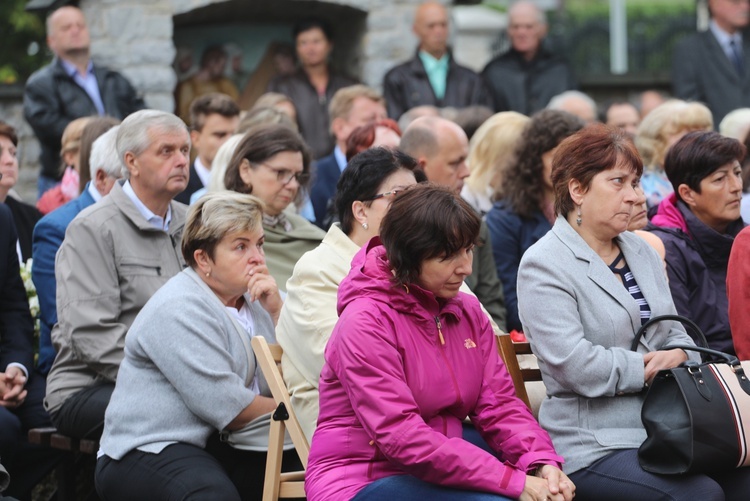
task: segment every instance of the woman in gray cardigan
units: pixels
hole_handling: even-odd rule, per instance
[[[647,436],[639,417],[645,388],[659,370],[674,367],[688,359],[685,351],[668,347],[693,342],[678,323],[662,322],[647,331],[636,352],[629,349],[636,330],[652,316],[676,313],[660,259],[645,241],[626,230],[635,207],[643,203],[644,195],[638,182],[644,167],[631,141],[619,130],[601,125],[588,127],[562,142],[553,160],[552,182],[555,190],[557,219],[551,231],[526,252],[520,264],[518,282],[519,312],[524,329],[539,360],[548,395],[541,405],[539,421],[551,436],[556,450],[565,458],[564,470],[577,487],[575,500],[601,499],[629,501],[699,499],[703,500],[746,499],[750,488],[750,469],[733,470],[720,475],[662,476],[645,472],[638,463],[637,449]]]
[[[226,191],[204,196],[189,210],[181,250],[189,267],[168,281],[144,306],[126,336],[124,358],[106,415],[96,472],[96,489],[103,500],[166,499],[211,499],[234,500],[261,499],[268,438],[269,415],[276,407],[249,346],[250,337],[260,335],[274,342],[274,330],[282,304],[277,285],[266,269],[263,247],[262,203],[251,196]],[[238,450],[219,440],[221,430],[237,430],[250,424],[255,433],[250,439],[249,450]],[[287,468],[299,465],[293,450],[284,455]]]

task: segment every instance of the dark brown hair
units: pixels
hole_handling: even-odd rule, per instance
[[[386,255],[395,273],[394,280],[401,285],[418,281],[423,261],[434,258],[446,258],[454,255],[461,250],[477,244],[479,238],[480,218],[470,205],[448,188],[425,182],[409,188],[394,199],[381,225],[380,238],[386,250]]]
[[[4,136],[11,140],[14,146],[18,147],[18,139],[17,134],[14,128],[10,125],[0,120],[0,136]]]
[[[287,152],[301,152],[303,159],[303,173],[310,174],[310,153],[302,137],[295,131],[284,125],[269,125],[254,128],[248,131],[237,146],[228,166],[224,180],[226,189],[248,194],[252,194],[252,186],[244,182],[240,174],[240,167],[243,159],[248,160],[253,170],[257,165],[264,162],[278,153]],[[309,176],[305,183],[301,183],[299,193],[306,189],[309,182]]]
[[[678,189],[681,184],[685,184],[695,192],[701,193],[700,185],[701,181],[723,166],[736,160],[741,163],[746,153],[746,147],[736,139],[723,136],[716,132],[695,131],[688,133],[669,149],[665,158],[664,165],[665,172],[672,185],[676,195],[681,200]]]
[[[214,114],[218,114],[226,118],[238,117],[240,114],[240,109],[236,102],[229,96],[222,93],[215,92],[202,95],[192,101],[189,109],[191,130],[200,132],[204,126],[206,118],[210,115]]]
[[[570,113],[558,110],[543,110],[533,115],[524,129],[511,161],[501,176],[501,183],[495,197],[503,200],[519,215],[523,218],[531,219],[540,209],[544,194],[543,179],[544,166],[542,156],[559,145],[562,141],[584,127],[583,121]]]
[[[634,143],[626,133],[618,128],[601,124],[593,124],[570,136],[561,143],[553,158],[551,179],[555,195],[555,209],[558,215],[566,216],[575,206],[570,194],[568,185],[571,180],[577,180],[585,191],[589,189],[592,179],[600,172],[611,169],[619,165],[631,168],[640,177],[643,171],[643,164]]]

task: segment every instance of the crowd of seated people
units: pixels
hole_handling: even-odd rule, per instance
[[[647,435],[639,418],[645,391],[657,372],[697,358],[671,345],[696,343],[677,322],[652,327],[636,351],[628,350],[635,331],[651,317],[677,313],[698,323],[711,347],[750,360],[750,241],[743,207],[750,207],[750,108],[736,109],[717,125],[714,110],[699,102],[668,99],[656,92],[617,97],[597,109],[593,98],[573,89],[568,76],[552,87],[540,74],[568,75],[563,62],[541,47],[547,25],[535,4],[520,0],[511,10],[511,49],[478,74],[456,62],[448,43],[449,16],[444,5],[427,1],[415,9],[414,31],[419,43],[414,57],[385,74],[383,93],[342,74],[328,61],[335,35],[325,21],[305,20],[293,30],[300,70],[274,79],[253,106],[243,111],[232,96],[211,91],[189,103],[190,125],[171,112],[144,109],[136,96],[131,112],[72,117],[55,142],[58,185],[42,194],[36,208],[19,200],[18,127],[0,121],[0,424],[0,458],[11,476],[5,494],[29,500],[31,488],[61,460],[58,452],[26,443],[29,428],[51,426],[69,437],[101,441],[95,469],[96,490],[102,499],[262,499],[271,414],[277,407],[248,342],[256,335],[282,347],[281,369],[294,412],[311,446],[305,483],[308,500],[435,499],[561,501],[599,499],[603,491],[611,499],[743,499],[750,490],[750,470],[664,477],[646,472],[638,465],[637,450]],[[512,330],[526,335],[544,380],[531,410],[518,398],[494,339]],[[38,345],[20,270],[32,257],[31,277],[40,307]],[[498,74],[537,79],[523,92],[486,79]],[[285,446],[282,469],[289,472],[302,466],[290,443]],[[76,7],[63,7],[57,17],[82,17]],[[70,55],[53,36],[59,65]],[[237,431],[250,443],[237,448],[230,437]],[[104,111],[109,111],[108,88],[101,88]]]

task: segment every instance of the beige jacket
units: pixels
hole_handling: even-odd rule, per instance
[[[57,355],[47,379],[45,406],[49,412],[55,412],[69,396],[93,384],[115,381],[124,352],[124,342],[127,331],[142,307],[158,289],[185,266],[180,247],[187,207],[172,201],[169,232],[160,231],[148,223],[117,182],[109,195],[100,202],[82,211],[68,227],[64,241],[56,257],[55,268],[57,291],[58,323],[54,326],[51,335]]]
[[[344,233],[337,222],[331,227],[320,245],[300,258],[287,285],[287,296],[276,327],[276,339],[284,351],[281,362],[283,377],[291,395],[291,403],[305,434],[310,442],[317,423],[319,407],[319,380],[324,361],[324,350],[338,319],[337,308],[337,296],[339,284],[349,273],[352,260],[360,248]],[[483,309],[496,333],[500,332],[488,313]],[[462,292],[473,295],[465,282],[461,288]]]

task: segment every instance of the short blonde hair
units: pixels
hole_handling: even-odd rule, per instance
[[[719,131],[723,136],[733,138],[743,142],[745,141],[750,125],[750,108],[740,108],[734,110],[726,115],[722,120],[719,126]]]
[[[662,167],[669,145],[670,138],[679,133],[695,131],[708,131],[713,130],[713,121],[711,112],[705,105],[695,102],[688,102],[676,99],[671,99],[657,107],[645,117],[638,128],[635,140],[636,145],[646,168]]]
[[[61,156],[65,154],[80,151],[81,139],[85,126],[90,122],[92,117],[84,117],[78,118],[72,121],[65,127],[61,140]]]
[[[478,128],[469,143],[470,148],[467,163],[470,169],[470,175],[466,181],[467,186],[474,192],[484,192],[488,184],[495,191],[499,184],[499,178],[508,161],[512,158],[517,144],[526,125],[531,120],[528,116],[515,112],[509,111],[494,114]]]
[[[362,97],[378,103],[385,106],[385,100],[381,94],[375,90],[365,85],[357,84],[340,89],[333,96],[329,105],[329,115],[331,124],[337,118],[346,118],[350,113],[355,99]]]
[[[264,204],[257,198],[251,195],[228,191],[221,191],[204,195],[189,208],[182,238],[181,248],[186,264],[195,269],[197,265],[194,255],[195,251],[202,250],[213,260],[216,247],[219,241],[227,235],[243,231],[251,232],[261,227]]]

